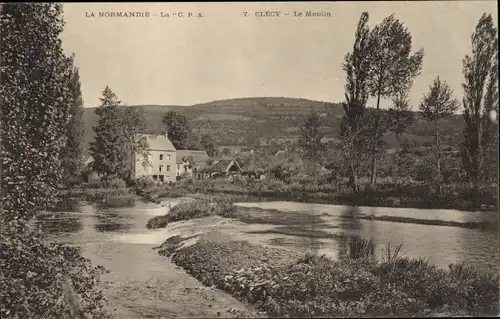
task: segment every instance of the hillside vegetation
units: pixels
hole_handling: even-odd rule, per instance
[[[145,112],[150,133],[163,133],[165,128],[161,118],[169,111],[174,111],[186,116],[194,132],[209,133],[217,140],[220,145],[246,145],[250,134],[257,134],[260,140],[295,140],[299,134],[299,129],[308,113],[313,109],[322,115],[324,120],[323,130],[326,138],[339,137],[341,120],[344,111],[340,104],[302,99],[279,97],[257,97],[255,98],[245,98],[221,100],[188,106],[170,105],[143,105],[131,106],[141,108]],[[431,145],[433,138],[433,126],[417,115],[415,122],[408,129],[403,138],[408,142],[413,143],[417,146]],[[456,115],[443,120],[441,126],[444,144],[455,146],[455,137],[459,135],[463,127],[463,117]],[[93,139],[94,135],[93,127],[97,122],[98,117],[95,113],[95,108],[85,108],[84,120],[86,130],[84,140],[84,147],[87,152],[89,142]],[[387,149],[395,147],[395,142],[392,134],[386,134]]]

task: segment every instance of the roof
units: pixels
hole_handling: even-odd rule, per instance
[[[193,161],[195,164],[200,163],[205,163],[208,161],[209,157],[206,151],[188,150],[177,150],[176,155],[176,163],[178,164],[182,164],[183,162],[183,158],[190,157],[192,157]]]
[[[221,160],[213,164],[212,167],[208,168],[208,171],[213,172],[219,172],[217,173],[227,172],[230,166],[234,163],[238,169],[238,170],[242,171],[242,170],[239,164],[234,160],[230,160],[226,159],[227,160]]]
[[[176,151],[175,147],[173,145],[169,139],[164,135],[157,135],[143,134],[138,135],[141,136],[146,137],[146,141],[147,141],[149,150],[170,151]]]

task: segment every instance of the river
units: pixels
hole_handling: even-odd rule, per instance
[[[241,203],[236,205],[271,210],[270,216],[283,215],[282,219],[267,219],[263,218],[244,221],[254,226],[252,231],[247,232],[253,238],[263,237],[271,246],[295,249],[302,251],[311,250],[317,253],[325,253],[335,258],[342,258],[346,247],[345,239],[354,236],[365,238],[372,238],[378,248],[382,248],[387,244],[394,246],[401,243],[407,256],[428,258],[430,262],[444,268],[450,263],[466,262],[483,271],[500,273],[499,240],[497,231],[468,229],[459,227],[421,225],[417,224],[353,219],[346,216],[353,210],[344,206],[283,202],[269,202],[265,203]],[[136,200],[123,207],[112,207],[84,204],[61,207],[58,211],[41,215],[36,222],[45,232],[49,241],[63,242],[80,246],[83,255],[96,264],[102,265],[111,271],[110,281],[143,281],[155,277],[160,278],[166,270],[166,258],[158,255],[152,248],[162,243],[168,236],[166,229],[152,230],[146,229],[145,224],[151,217],[167,213],[169,208]],[[387,208],[362,208],[358,210],[365,214],[400,216],[406,217],[458,221],[489,221],[496,224],[498,217],[495,213],[474,213],[446,210],[426,210]],[[312,220],[305,217],[311,215],[322,218]],[[259,231],[267,225],[266,231]],[[174,205],[177,199],[172,201]],[[281,220],[282,224],[276,223]]]

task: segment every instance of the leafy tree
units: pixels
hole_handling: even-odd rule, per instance
[[[493,177],[497,175],[498,153],[498,123],[490,119],[489,114],[493,111],[498,112],[498,36],[491,14],[483,14],[471,38],[472,42],[472,56],[466,55],[463,61],[463,72],[465,79],[463,84],[464,94],[463,98],[465,127],[463,132],[462,155],[464,165],[471,181],[477,186],[478,182],[487,177]]]
[[[413,122],[414,118],[411,105],[410,104],[406,90],[402,90],[402,92],[397,92],[393,98],[393,105],[391,109],[389,109],[388,116],[388,125],[389,129],[394,135],[396,139],[396,151],[395,172],[395,176],[396,183],[398,179],[400,159],[399,156],[402,136],[408,126]]]
[[[63,151],[62,157],[64,173],[65,173],[64,181],[69,182],[67,181],[73,182],[78,180],[83,168],[82,157],[83,149],[82,151],[83,139],[85,129],[83,115],[83,101],[81,93],[81,85],[79,75],[79,69],[74,66],[74,54],[68,61],[71,67],[69,93],[73,101],[70,110],[70,115],[71,115],[66,134],[67,138],[66,145]]]
[[[182,150],[188,148],[187,142],[191,134],[191,129],[187,120],[186,117],[173,111],[169,111],[163,118],[163,123],[165,124],[168,137],[176,149]]]
[[[94,159],[93,164],[93,170],[103,177],[105,182],[111,178],[122,177],[126,175],[128,170],[127,161],[129,154],[127,147],[127,140],[123,132],[124,126],[121,112],[118,108],[121,102],[117,98],[116,94],[107,86],[102,92],[101,105],[94,112],[99,116],[98,125],[94,127],[95,135],[95,139],[91,142],[89,150]]]
[[[318,161],[324,153],[325,149],[325,146],[321,140],[324,136],[321,130],[321,120],[319,116],[315,111],[311,111],[301,127],[301,135],[299,136],[298,145],[301,150],[302,157],[310,161]]]
[[[71,92],[71,71],[73,67],[68,58],[64,56],[59,37],[63,29],[62,5],[57,3],[0,4],[0,97],[2,126],[0,125],[1,140],[2,180],[0,227],[0,318],[65,318],[70,314],[70,306],[61,285],[64,281],[73,287],[80,300],[75,306],[78,312],[84,312],[93,317],[104,317],[102,293],[98,291],[99,279],[99,270],[91,266],[89,261],[81,257],[75,248],[49,244],[44,241],[41,232],[28,226],[30,221],[37,213],[50,209],[57,201],[58,193],[62,180],[61,158],[65,144],[71,106],[75,104]]]
[[[200,143],[209,156],[215,156],[217,153],[218,148],[217,147],[216,143],[210,134],[205,134],[201,136]]]
[[[244,140],[245,145],[250,148],[254,148],[260,145],[260,140],[262,136],[262,133],[259,127],[259,123],[255,117],[252,117],[248,122],[248,124]]]
[[[370,63],[370,53],[369,30],[367,24],[369,17],[368,12],[363,12],[358,23],[353,50],[351,53],[346,54],[343,65],[343,69],[346,73],[347,82],[345,86],[346,91],[345,94],[346,100],[343,104],[345,114],[342,119],[341,128],[342,154],[348,164],[349,170],[350,182],[354,192],[358,191],[356,171],[365,151],[365,136],[363,136],[361,126],[364,124],[362,120],[366,106],[369,94],[368,80]]]
[[[411,55],[412,43],[412,39],[411,34],[401,21],[395,18],[394,15],[390,15],[372,30],[370,34],[370,60],[371,60],[368,79],[371,96],[377,98],[376,109],[380,110],[380,98],[391,98],[397,92],[401,92],[403,88],[408,88],[415,77],[420,74],[424,53],[422,49]],[[371,178],[370,182],[373,187],[376,184],[377,164],[377,149],[379,146],[374,140],[372,141]],[[374,139],[379,135],[379,131],[384,128],[381,125],[380,113],[376,118],[373,137]]]
[[[150,153],[148,149],[149,147],[145,136],[143,135],[147,129],[147,122],[145,113],[143,109],[138,107],[126,107],[122,114],[122,124],[121,122],[122,133],[126,141],[125,147],[127,155],[125,165],[126,166],[124,179],[130,179],[133,166],[133,154],[143,155],[141,164],[146,167],[149,163],[148,156]]]
[[[440,77],[438,76],[430,87],[429,93],[425,94],[420,105],[420,109],[424,117],[435,124],[436,157],[436,162],[437,176],[436,180],[440,194],[441,192],[441,171],[440,154],[441,150],[440,145],[439,124],[439,120],[445,117],[452,115],[459,107],[459,102],[453,98],[453,91],[445,81],[441,81]]]

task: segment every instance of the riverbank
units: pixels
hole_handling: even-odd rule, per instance
[[[375,247],[372,242],[360,238],[348,241],[348,254],[337,260],[316,254],[301,254],[294,250],[271,247],[263,242],[269,242],[267,233],[301,237],[313,234],[320,240],[332,236],[324,231],[320,216],[288,212],[274,212],[250,208],[238,209],[233,218],[225,218],[214,209],[201,213],[202,207],[209,207],[207,203],[196,205],[190,201],[189,205],[179,204],[174,207],[172,217],[162,216],[164,222],[157,227],[167,227],[169,237],[157,250],[160,255],[166,256],[204,284],[227,292],[240,301],[251,304],[271,317],[341,317],[406,316],[437,316],[496,315],[498,311],[498,277],[477,270],[464,264],[450,265],[448,269],[438,267],[421,258],[406,258],[403,254],[401,245],[392,248],[388,245],[381,259],[375,258]],[[304,234],[304,228],[296,227],[305,223],[314,224],[315,228]],[[273,231],[265,227],[266,223],[278,228]],[[196,207],[196,213],[192,213],[190,207]],[[256,227],[250,227],[254,222]]]
[[[184,269],[178,267],[167,259],[163,263],[162,275],[154,275],[142,280],[118,280],[110,276],[103,278],[102,290],[107,299],[114,309],[114,318],[184,318],[188,317],[207,318],[235,318],[248,317],[257,318],[262,316],[252,305],[244,304],[225,292],[214,288],[205,286],[192,276],[188,275]]]
[[[462,315],[495,315],[498,311],[498,279],[463,266],[453,266],[448,270],[442,270],[430,265],[422,259],[412,259],[401,257],[398,250],[388,250],[386,258],[382,263],[369,259],[370,243],[362,240],[352,244],[350,258],[342,261],[334,261],[325,257],[309,255],[300,257],[295,253],[286,250],[268,248],[242,241],[232,240],[215,231],[199,236],[197,240],[177,236],[169,238],[158,250],[159,254],[171,257],[172,261],[207,286],[214,286],[229,293],[237,299],[255,306],[272,317],[344,317],[403,316]]]
[[[83,201],[95,203],[113,203],[113,202],[117,203],[131,201],[139,197],[133,190],[125,187],[117,188],[101,188],[79,187],[74,187],[60,192],[60,197],[65,203],[69,203]]]
[[[438,196],[429,185],[415,185],[397,188],[382,186],[378,189],[374,190],[368,188],[355,194],[349,188],[342,184],[307,185],[291,184],[275,181],[229,182],[225,180],[214,180],[192,181],[180,181],[172,185],[156,186],[141,191],[142,196],[151,201],[158,202],[165,198],[181,197],[191,194],[205,194],[221,200],[236,202],[278,201],[291,201],[307,203],[329,204],[355,206],[387,207],[396,208],[447,209],[454,209],[468,211],[497,211],[498,200],[495,196],[495,190],[482,191],[475,191],[465,188],[452,187],[444,188],[442,196]]]
[[[246,211],[250,210],[266,212],[271,210],[266,210],[255,207],[247,207],[228,205],[234,201],[242,203],[251,202],[250,198],[245,198],[246,200],[232,196],[227,196],[224,194],[215,194],[210,195],[204,194],[187,194],[186,197],[191,198],[197,201],[198,205],[212,201],[217,204],[225,203],[225,206],[216,207],[216,209],[228,210],[226,212],[218,213],[217,212],[206,208],[196,207],[196,203],[190,204],[194,207],[184,207],[185,211],[178,214],[178,209],[184,206],[175,207],[173,215],[158,216],[150,221],[147,226],[149,228],[158,228],[165,227],[168,223],[173,221],[190,219],[195,217],[198,218],[215,215],[237,218],[245,217]],[[362,214],[354,211],[350,214],[343,214],[343,218],[365,220],[373,220],[401,223],[408,223],[422,225],[457,227],[470,229],[489,230],[496,230],[498,227],[498,222],[482,221],[456,221],[436,219],[417,218],[387,215],[377,216],[370,214]],[[159,198],[153,201],[158,204],[166,205],[167,200]],[[253,199],[257,202],[266,202],[261,200]]]

